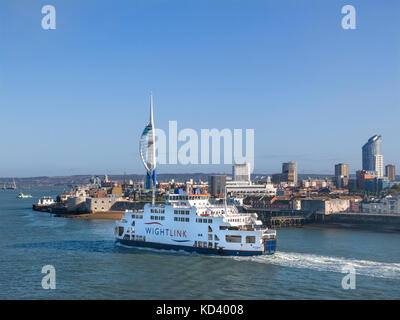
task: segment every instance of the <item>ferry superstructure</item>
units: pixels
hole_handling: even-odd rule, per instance
[[[146,247],[160,249],[182,250],[207,254],[242,256],[257,255],[269,255],[274,253],[276,249],[276,231],[262,227],[262,222],[257,219],[257,213],[239,213],[236,207],[231,205],[220,205],[210,204],[209,194],[168,194],[165,199],[165,204],[159,205],[145,204],[144,209],[132,211],[127,210],[121,220],[117,222],[115,230],[116,241],[126,246]]]

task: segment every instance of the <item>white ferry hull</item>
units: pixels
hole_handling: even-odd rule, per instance
[[[169,244],[153,242],[132,240],[126,239],[116,239],[116,242],[126,246],[136,247],[157,249],[170,250],[180,251],[181,250],[189,252],[194,252],[202,254],[206,254],[228,256],[243,256],[266,255],[271,255],[275,253],[276,245],[276,239],[268,241],[268,250],[263,251],[261,250],[256,251],[254,250],[238,250],[226,249],[204,248],[190,246]]]

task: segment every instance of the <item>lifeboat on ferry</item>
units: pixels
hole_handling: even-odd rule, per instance
[[[199,215],[204,217],[205,216],[210,216],[210,214],[208,213],[202,213],[204,214],[201,214]]]

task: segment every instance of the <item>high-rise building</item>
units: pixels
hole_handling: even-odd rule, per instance
[[[209,182],[208,189],[211,196],[221,196],[225,194],[226,178],[227,178],[226,175],[213,175],[209,177]]]
[[[386,165],[385,170],[385,176],[388,177],[389,181],[394,181],[396,180],[395,171],[395,166],[390,164],[388,165]]]
[[[383,177],[383,166],[382,143],[382,136],[375,135],[370,138],[366,144],[362,148],[362,169],[368,171],[377,171],[378,178]]]
[[[250,163],[247,163],[243,164],[234,164],[232,168],[232,177],[233,181],[245,181],[250,183],[251,180],[250,175]]]
[[[287,162],[282,164],[282,175],[284,176],[283,180],[285,180],[289,182],[294,182],[296,185],[298,181],[298,179],[297,162]]]
[[[340,163],[335,165],[335,183],[337,188],[343,188],[348,186],[349,176],[349,165],[347,164]]]

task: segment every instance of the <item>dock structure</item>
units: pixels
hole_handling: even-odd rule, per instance
[[[270,208],[258,208],[247,206],[243,206],[243,210],[246,212],[253,212],[257,213],[259,218],[267,227],[272,228],[296,227],[301,226],[309,219],[311,215],[310,212],[305,212],[301,210],[284,209]]]
[[[301,216],[275,216],[277,217],[272,217],[269,219],[269,223],[268,223],[271,228],[279,228],[290,227],[301,226],[303,225],[305,221],[305,217]]]

